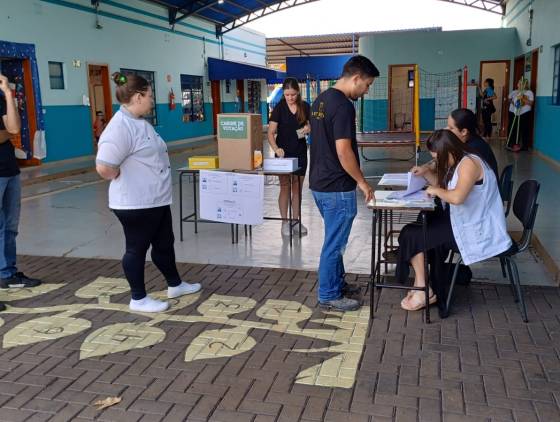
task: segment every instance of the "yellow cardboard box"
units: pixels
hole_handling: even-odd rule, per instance
[[[218,156],[193,156],[188,158],[188,164],[189,168],[194,169],[215,169],[219,168],[219,160]]]

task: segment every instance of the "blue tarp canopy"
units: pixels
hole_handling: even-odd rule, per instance
[[[244,79],[265,79],[269,83],[273,83],[282,82],[286,75],[285,73],[273,70],[265,67],[212,58],[208,58],[208,72],[210,80],[221,80]]]
[[[294,78],[301,80],[311,79],[316,80],[337,80],[341,75],[344,64],[353,56],[349,55],[338,55],[336,56],[331,56],[287,57],[286,60],[287,75]]]
[[[191,16],[197,17],[211,22],[216,25],[216,31],[217,35],[223,34],[247,23],[268,15],[297,6],[319,0],[297,0],[293,1],[263,0],[227,0],[223,1],[213,0],[147,0],[153,3],[167,7],[169,14],[169,22],[171,26],[179,21]],[[103,0],[91,0],[98,1],[103,2]]]

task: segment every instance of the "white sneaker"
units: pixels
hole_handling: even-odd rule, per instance
[[[147,312],[151,313],[162,312],[169,308],[168,302],[154,299],[149,296],[147,296],[142,299],[138,300],[131,299],[129,306],[130,310],[138,312]]]
[[[308,230],[302,223],[301,225],[301,235],[303,236],[308,234]],[[299,235],[300,233],[300,225],[298,224],[296,224],[293,229],[294,234]]]
[[[195,283],[191,284],[183,281],[179,286],[172,287],[168,287],[168,292],[167,294],[168,298],[176,298],[181,296],[195,293],[201,290],[201,286],[199,283]]]
[[[290,222],[282,222],[282,227],[281,232],[283,236],[290,236]]]

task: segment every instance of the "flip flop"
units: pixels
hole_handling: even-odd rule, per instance
[[[425,296],[424,292],[414,291],[412,295],[407,295],[401,302],[401,308],[408,311],[417,311],[423,309],[425,306]],[[437,297],[430,289],[429,304],[431,305],[437,303]]]

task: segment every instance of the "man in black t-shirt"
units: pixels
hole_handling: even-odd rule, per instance
[[[367,93],[375,77],[379,76],[379,71],[371,61],[363,56],[357,55],[348,60],[344,66],[342,76],[333,87],[320,94],[314,102],[311,109],[311,131],[312,139],[310,151],[310,187],[317,206],[324,220],[325,232],[319,267],[319,280],[318,297],[320,306],[342,311],[353,310],[359,308],[359,301],[344,297],[344,274],[343,255],[357,210],[356,187],[362,190],[367,204],[373,197],[373,190],[366,181],[360,168],[356,132],[356,118],[354,106],[351,101],[355,101]]]
[[[16,238],[18,231],[21,197],[20,171],[16,160],[14,148],[11,142],[11,138],[20,131],[20,120],[12,94],[6,77],[0,74],[0,198],[2,205],[2,210],[0,214],[0,288],[25,287],[31,287],[39,285],[40,281],[26,277],[23,273],[17,271],[16,264]],[[0,303],[0,308],[4,307]]]

